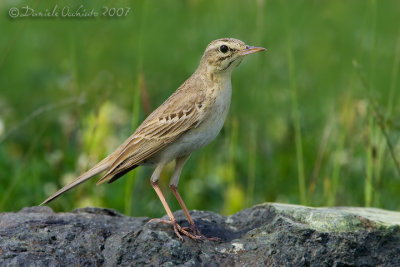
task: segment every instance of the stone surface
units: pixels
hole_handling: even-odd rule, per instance
[[[267,203],[249,208],[231,216],[222,216],[211,212],[193,211],[192,214],[200,230],[207,236],[214,236],[222,238],[223,242],[195,242],[186,238],[183,243],[177,239],[169,225],[148,222],[149,218],[137,218],[127,217],[111,210],[95,208],[78,209],[70,213],[54,213],[49,207],[34,207],[26,208],[17,213],[0,213],[0,266],[95,266],[135,265],[174,266],[178,265],[191,266],[362,266],[400,266],[400,213],[376,209],[354,208],[312,208],[300,206]],[[176,214],[182,226],[186,224],[183,214],[180,210]]]

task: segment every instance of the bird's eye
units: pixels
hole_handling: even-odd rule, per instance
[[[221,45],[220,47],[220,51],[223,53],[225,53],[230,49],[225,45]]]

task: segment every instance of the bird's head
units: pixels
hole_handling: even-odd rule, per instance
[[[205,51],[201,60],[200,66],[205,69],[207,73],[214,74],[230,74],[234,68],[238,66],[242,60],[244,56],[261,51],[265,50],[265,48],[246,45],[244,42],[237,39],[229,38],[224,38],[213,41],[208,45]]]

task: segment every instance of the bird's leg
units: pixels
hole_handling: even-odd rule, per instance
[[[201,234],[195,225],[195,224],[192,218],[191,217],[189,212],[178,191],[177,192],[177,187],[173,185],[170,185],[170,188],[172,192],[177,200],[179,204],[183,210],[186,217],[189,223],[190,227],[194,234],[198,235],[202,235]]]
[[[170,185],[170,188],[184,212],[187,219],[190,225],[190,227],[189,227],[191,230],[195,235],[197,239],[204,239],[212,241],[220,241],[220,238],[214,237],[209,238],[205,236],[199,231],[194,222],[185,204],[178,191],[177,192],[177,187],[173,185]],[[186,230],[185,226],[182,230]]]
[[[193,239],[197,239],[199,238],[190,233],[181,227],[177,222],[164,196],[158,185],[158,180],[161,172],[164,166],[164,164],[159,164],[161,165],[158,165],[151,178],[151,182],[152,186],[157,194],[164,208],[165,209],[170,220],[155,219],[149,220],[152,222],[158,222],[170,224],[173,226],[175,234],[176,234],[181,241],[183,241],[183,239],[181,235],[181,233]]]
[[[190,227],[190,228],[197,238],[210,240],[214,241],[218,241],[220,239],[216,238],[208,238],[203,235],[198,229],[195,224],[194,221],[190,215],[189,211],[186,206],[177,189],[177,184],[178,184],[181,172],[185,163],[190,156],[191,155],[187,155],[176,159],[176,163],[174,172],[170,181],[170,188],[176,199],[183,210],[186,217],[189,223]],[[185,228],[182,229],[186,230]]]
[[[169,206],[166,201],[166,200],[161,191],[158,185],[158,182],[152,182],[152,186],[156,192],[158,196],[161,201],[164,208],[165,209],[170,220],[155,219],[149,220],[152,222],[158,222],[170,224],[174,227],[174,231],[175,233],[182,242],[184,240],[183,239],[180,233],[181,233],[193,239],[198,239],[198,237],[190,233],[181,227],[177,222]]]

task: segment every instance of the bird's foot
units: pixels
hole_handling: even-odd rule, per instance
[[[182,242],[183,240],[183,238],[181,234],[182,234],[192,239],[197,241],[202,239],[201,236],[194,234],[192,234],[185,229],[186,227],[184,228],[179,225],[175,220],[170,220],[156,219],[152,219],[148,222],[153,222],[164,223],[172,225],[175,233]]]
[[[211,241],[218,242],[222,241],[222,239],[215,237],[207,237],[201,233],[199,229],[193,224],[191,224],[190,227],[183,227],[183,229],[187,231],[191,231],[196,237],[197,239],[202,240],[206,240]]]

